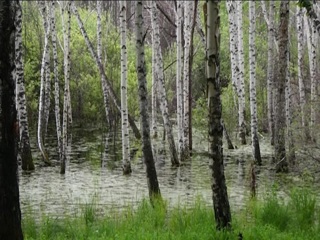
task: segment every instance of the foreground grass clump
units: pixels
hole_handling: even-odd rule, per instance
[[[32,216],[24,216],[23,227],[25,239],[74,239],[78,240],[85,239],[136,239],[140,240],[159,239],[182,239],[186,240],[191,239],[239,239],[240,232],[243,239],[262,240],[279,239],[284,240],[301,239],[320,239],[319,216],[319,208],[316,204],[315,197],[307,190],[301,191],[293,191],[290,197],[286,203],[278,199],[275,194],[268,195],[264,201],[252,201],[248,203],[246,209],[240,212],[233,213],[233,218],[232,231],[216,231],[214,221],[213,210],[200,200],[195,202],[193,206],[185,207],[178,206],[169,210],[164,202],[156,203],[153,208],[146,199],[135,209],[129,207],[122,211],[110,211],[107,217],[102,218],[98,216],[97,211],[93,204],[89,204],[83,210],[82,216],[78,218],[71,218],[55,219],[48,217],[44,217],[38,225]]]

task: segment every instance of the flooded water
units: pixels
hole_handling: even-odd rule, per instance
[[[122,208],[129,205],[136,205],[144,198],[148,197],[145,169],[139,151],[132,161],[132,175],[124,176],[121,169],[120,140],[116,140],[116,153],[105,155],[104,143],[105,135],[97,130],[81,130],[73,131],[72,142],[69,151],[70,155],[65,176],[59,174],[59,165],[55,148],[56,141],[54,137],[47,139],[49,153],[53,163],[53,167],[43,167],[38,164],[35,171],[31,173],[25,173],[19,172],[21,205],[23,213],[31,212],[39,215],[48,214],[52,216],[74,216],[79,214],[85,204],[94,203],[101,213],[110,208]],[[171,206],[178,204],[189,205],[195,201],[200,195],[208,205],[212,205],[209,164],[208,157],[204,154],[208,145],[206,139],[203,135],[195,133],[194,142],[195,153],[190,161],[178,168],[171,167],[168,151],[160,140],[157,144],[156,164],[161,193]],[[251,145],[235,150],[225,150],[225,172],[231,206],[233,210],[243,207],[250,194],[249,187],[249,168],[251,160]],[[258,194],[271,188],[277,178],[272,169],[270,146],[262,139],[261,150],[263,158],[263,166],[257,169],[257,176]],[[34,158],[39,157],[34,142]],[[113,149],[113,145],[109,142],[109,148]]]

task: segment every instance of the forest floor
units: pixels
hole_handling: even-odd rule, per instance
[[[255,240],[286,239],[290,240],[297,239],[320,239],[320,207],[317,203],[316,198],[309,188],[291,191],[290,198],[285,201],[279,199],[274,191],[266,195],[263,201],[251,199],[243,210],[232,213],[232,230],[216,231],[213,212],[212,208],[208,207],[200,197],[192,206],[185,207],[180,205],[173,208],[168,208],[167,204],[162,202],[156,203],[153,208],[148,200],[144,200],[136,207],[128,207],[123,210],[109,209],[104,217],[99,216],[99,207],[94,204],[87,204],[82,210],[81,215],[73,218],[69,217],[53,218],[49,216],[43,216],[40,221],[30,214],[23,214],[23,230],[25,239],[74,239],[78,240],[85,239],[147,239],[184,239],[250,239]]]

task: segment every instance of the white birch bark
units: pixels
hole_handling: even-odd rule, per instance
[[[70,121],[69,108],[71,108],[70,99],[70,90],[69,86],[70,72],[70,28],[71,12],[70,14],[71,8],[71,2],[67,2],[66,6],[61,8],[62,24],[64,44],[64,96],[63,109],[62,132],[62,159],[60,163],[60,173],[63,174],[65,173],[67,155],[68,139],[68,128]],[[64,13],[66,9],[67,13],[67,21],[65,21]]]
[[[310,71],[311,91],[311,105],[310,126],[314,128],[316,117],[316,106],[315,108],[316,100],[316,51],[316,47],[315,36],[316,30],[311,20],[309,23],[309,20],[305,14],[304,17],[305,27],[307,34],[307,39],[308,37],[307,44],[308,48],[309,64]]]
[[[168,106],[167,98],[166,93],[164,81],[163,66],[161,49],[160,42],[160,33],[158,19],[158,12],[155,1],[152,1],[151,13],[152,23],[152,28],[155,33],[155,39],[154,37],[155,42],[153,51],[156,51],[157,67],[158,83],[157,88],[158,86],[158,95],[160,104],[160,108],[162,113],[164,124],[165,132],[166,132],[170,150],[171,157],[171,161],[173,165],[180,165],[173,136],[171,123],[169,119]]]
[[[245,92],[244,71],[244,59],[243,38],[243,27],[242,6],[243,8],[242,0],[236,2],[237,4],[237,12],[238,20],[237,18],[238,35],[237,33],[238,39],[238,52],[239,80],[238,84],[239,92],[239,97],[238,101],[239,105],[239,136],[241,143],[242,144],[246,144],[246,133],[245,112]]]
[[[121,106],[122,140],[122,149],[123,171],[125,175],[131,173],[131,165],[129,157],[129,141],[128,120],[127,97],[127,60],[126,29],[127,19],[126,21],[127,5],[127,1],[120,1],[120,28],[121,60]]]
[[[152,111],[152,134],[154,138],[157,138],[158,133],[157,124],[157,80],[158,82],[157,78],[158,78],[156,70],[156,52],[154,51],[152,51],[152,97],[151,107]],[[153,49],[155,49],[154,44],[154,31],[152,31],[151,34],[152,39]]]
[[[19,123],[19,140],[20,144],[19,149],[19,153],[21,157],[22,165],[22,170],[34,170],[34,165],[31,151],[30,142],[29,131],[28,118],[26,105],[25,87],[24,83],[23,60],[22,35],[22,11],[21,6],[18,0],[16,4],[15,27],[16,28],[15,35],[15,62],[16,94],[17,115]]]
[[[261,166],[261,157],[259,141],[257,131],[257,113],[256,90],[256,65],[255,34],[256,23],[255,14],[255,1],[249,1],[249,22],[250,20],[249,27],[249,57],[250,79],[250,100],[251,122],[251,129],[252,147],[254,160]]]
[[[47,164],[51,164],[50,162],[47,154],[44,147],[44,140],[45,116],[45,109],[46,109],[45,105],[46,103],[45,98],[45,94],[46,72],[46,66],[50,65],[47,61],[47,56],[49,53],[49,40],[48,38],[50,29],[47,27],[46,20],[46,7],[45,2],[41,1],[38,2],[40,8],[41,16],[42,14],[45,35],[44,38],[44,46],[42,58],[41,69],[40,74],[41,78],[40,87],[39,106],[38,121],[37,134],[38,146],[42,156],[43,161]]]
[[[230,53],[231,67],[231,74],[232,84],[235,95],[239,98],[239,89],[237,85],[237,84],[239,77],[238,55],[238,48],[237,41],[238,43],[237,35],[238,31],[236,17],[236,3],[233,1],[226,1],[227,10],[228,12],[229,32]]]
[[[304,11],[301,7],[297,6],[297,32],[298,52],[298,73],[299,93],[300,101],[301,119],[301,123],[305,136],[305,140],[310,139],[310,134],[308,126],[308,122],[306,118],[306,101],[305,90],[305,86],[302,73],[303,73],[302,65],[303,63],[304,42],[303,18]]]
[[[183,52],[182,43],[182,28],[183,16],[182,1],[177,1],[177,6],[176,23],[177,27],[176,31],[177,37],[177,55],[176,76],[176,88],[177,94],[176,92],[177,100],[177,116],[178,138],[178,152],[180,160],[181,160],[181,154],[183,151],[183,118],[183,93],[182,89],[183,85],[182,76],[183,61],[183,57],[182,50]]]
[[[183,146],[181,154],[181,161],[187,160],[190,156],[189,149],[189,116],[190,112],[189,105],[189,76],[190,78],[189,71],[190,52],[191,38],[191,30],[193,11],[193,1],[184,1],[184,37],[185,41],[184,48],[184,54],[183,77],[183,108],[184,106],[183,113]]]
[[[97,8],[97,55],[100,62],[102,65],[102,36],[101,21],[102,1],[98,1],[96,2]],[[109,97],[107,91],[106,82],[104,81],[102,75],[101,77],[101,84],[103,93],[104,103],[106,118],[107,123],[110,128],[109,104],[110,105],[109,101]]]
[[[56,26],[55,13],[55,1],[51,1],[51,22],[52,30],[51,35],[53,54],[54,79],[54,89],[55,111],[55,115],[56,129],[58,148],[59,160],[62,161],[62,133],[60,115],[60,95],[59,78],[59,74],[58,70],[59,66],[58,63],[57,42]]]

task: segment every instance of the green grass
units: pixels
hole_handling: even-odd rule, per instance
[[[239,232],[243,235],[243,239],[262,240],[279,239],[284,240],[301,239],[320,239],[319,214],[320,210],[316,203],[316,199],[309,190],[293,190],[289,199],[285,202],[278,199],[275,193],[267,195],[263,201],[250,200],[245,209],[232,215],[233,219],[231,231],[217,231],[215,228],[214,218],[212,208],[208,207],[199,199],[193,205],[187,208],[182,206],[177,206],[173,208],[168,208],[166,204],[162,202],[156,202],[153,208],[147,200],[142,201],[136,209],[129,207],[121,211],[111,211],[104,217],[99,217],[94,203],[86,205],[82,210],[81,216],[74,218],[65,217],[57,219],[49,216],[44,216],[38,224],[31,214],[23,216],[23,228],[25,239],[73,239],[77,240],[86,239],[118,239],[129,240],[136,239],[140,240],[159,239],[167,240],[172,239],[177,240],[181,239],[185,240],[192,239],[238,239]]]

